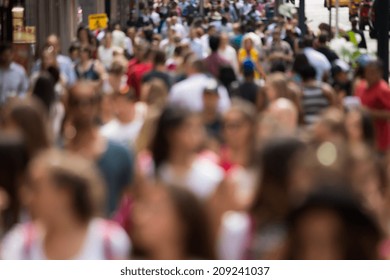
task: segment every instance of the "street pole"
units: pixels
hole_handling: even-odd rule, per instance
[[[390,12],[389,14],[390,5],[390,1],[386,0],[381,1],[375,1],[375,10],[376,8],[375,14],[376,18],[375,27],[377,34],[378,56],[383,63],[384,68],[383,71],[383,77],[387,83],[388,82],[389,74],[389,20]]]
[[[305,0],[300,0],[299,11],[298,10],[299,18],[299,28],[301,29],[302,35],[303,37],[306,33],[306,22],[305,24],[306,19],[305,12]]]
[[[336,27],[335,34],[336,39],[339,35],[339,0],[336,0],[335,4],[336,14],[336,21],[335,26],[336,24],[335,29]]]
[[[330,5],[328,9],[329,11],[329,28],[331,32],[332,30],[332,9]],[[333,38],[332,34],[329,35]],[[332,31],[331,33],[333,33]]]

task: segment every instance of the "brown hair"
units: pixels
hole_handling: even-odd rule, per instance
[[[31,162],[30,166],[35,164],[42,165],[48,173],[54,184],[59,188],[67,189],[71,194],[73,203],[72,207],[75,214],[80,220],[80,221],[87,222],[93,217],[102,213],[104,201],[104,186],[100,175],[93,162],[74,154],[53,149],[44,152],[39,155]]]

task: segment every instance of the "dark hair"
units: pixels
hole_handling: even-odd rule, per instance
[[[10,135],[0,131],[0,185],[8,195],[9,199],[9,205],[1,214],[2,218],[0,226],[0,230],[6,231],[10,229],[19,221],[20,215],[20,207],[19,188],[22,181],[29,158],[23,137],[19,135]]]
[[[80,50],[81,47],[79,42],[73,42],[70,46],[68,50],[69,55],[70,54],[75,51]]]
[[[32,94],[40,100],[45,107],[48,115],[50,113],[51,107],[54,102],[56,97],[55,94],[55,88],[54,90],[55,84],[53,78],[48,72],[42,72],[38,77],[32,91]]]
[[[377,71],[382,72],[383,72],[384,66],[383,62],[379,59],[375,60],[373,60],[367,63],[366,67],[364,68],[372,67],[376,69]]]
[[[220,45],[220,36],[218,35],[212,35],[214,36],[210,36],[209,41],[209,45],[212,52],[214,52],[218,51],[218,49]]]
[[[300,73],[299,73],[303,81],[309,81],[316,78],[316,70],[313,66],[309,65],[308,65],[304,67],[300,70]]]
[[[155,66],[158,65],[165,65],[166,59],[166,57],[165,52],[164,52],[160,50],[156,50],[154,56],[153,63]]]
[[[214,251],[215,246],[212,243],[211,230],[209,226],[207,215],[203,205],[201,203],[190,191],[183,187],[165,187],[176,209],[176,211],[184,227],[184,231],[186,235],[185,244],[186,255],[191,258],[207,260],[211,260],[216,258]]]
[[[274,61],[276,62],[272,62],[271,65],[270,69],[270,73],[274,73],[278,72],[282,73],[286,73],[287,70],[286,63],[282,61]]]
[[[302,45],[304,48],[309,47],[313,47],[314,42],[314,38],[311,36],[310,35],[306,35],[306,37],[305,35],[302,41]]]
[[[170,143],[169,135],[171,135],[173,131],[181,127],[186,120],[194,114],[191,111],[183,107],[171,106],[167,106],[163,111],[159,119],[158,118],[155,134],[152,140],[150,149],[152,153],[157,173],[157,169],[167,160],[171,150],[171,148],[174,143]]]
[[[300,74],[301,70],[305,67],[309,66],[310,65],[309,61],[307,57],[304,53],[298,53],[295,57],[295,59],[293,63],[292,70],[294,72]]]
[[[47,117],[44,113],[44,109],[41,103],[37,102],[37,101],[34,97],[26,99],[12,101],[5,110],[6,114],[5,120],[14,122],[20,130],[26,142],[27,149],[30,157],[32,157],[41,151],[49,147],[50,145],[50,140],[47,127]]]
[[[86,52],[88,55],[90,59],[92,56],[92,51],[90,47],[88,46],[81,46],[80,51],[81,52]]]
[[[12,50],[12,44],[8,42],[1,42],[0,45],[0,54],[3,54],[5,51]]]
[[[93,162],[85,159],[75,154],[53,150],[48,150],[33,160],[31,164],[42,164],[57,187],[69,190],[72,197],[72,207],[74,212],[81,222],[87,222],[94,216],[101,213],[104,199],[104,188],[101,177]]]
[[[329,34],[324,32],[320,34],[318,38],[319,43],[324,44],[326,44],[329,38]]]
[[[297,228],[301,219],[311,212],[321,210],[329,211],[338,217],[343,227],[339,242],[342,247],[343,253],[343,259],[350,260],[369,260],[378,258],[377,249],[382,236],[380,229],[378,225],[373,218],[368,215],[355,197],[347,191],[348,188],[341,186],[321,186],[316,188],[318,190],[307,198],[304,203],[290,213],[289,220],[289,246],[286,257],[288,259],[298,259],[301,243],[302,241],[298,235]]]
[[[260,214],[264,223],[269,219],[276,219],[281,220],[285,219],[288,213],[290,205],[290,200],[288,196],[289,180],[289,176],[292,167],[291,165],[294,158],[298,153],[298,152],[303,150],[305,146],[301,141],[295,138],[277,138],[269,141],[263,146],[258,157],[261,171],[258,190],[251,210],[256,219],[258,219]]]
[[[91,44],[92,40],[92,36],[89,30],[86,26],[81,25],[81,26],[78,27],[77,32],[77,37],[78,41],[80,38],[80,34],[82,31],[86,31],[87,33],[88,39],[88,43]]]

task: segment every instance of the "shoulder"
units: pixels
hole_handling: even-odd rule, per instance
[[[25,69],[19,64],[14,62],[12,62],[10,66],[11,70],[20,74],[25,75],[26,73]]]
[[[19,224],[12,228],[5,236],[1,243],[0,251],[0,255],[1,259],[9,260],[13,260],[22,259],[26,258],[24,251],[30,238],[30,242],[34,242],[34,240],[37,236],[37,230],[33,223],[28,223],[24,224]]]
[[[103,246],[108,246],[104,249],[109,251],[110,254],[113,259],[124,259],[128,257],[130,253],[131,249],[131,243],[129,237],[125,231],[120,225],[115,222],[98,218],[96,218],[91,222],[91,226],[92,232],[101,234],[100,238],[103,242]]]

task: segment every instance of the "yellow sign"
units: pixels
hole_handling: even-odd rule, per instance
[[[88,19],[89,21],[89,29],[92,30],[102,29],[106,29],[108,24],[108,19],[107,15],[103,13],[104,14],[95,14],[89,15]]]

